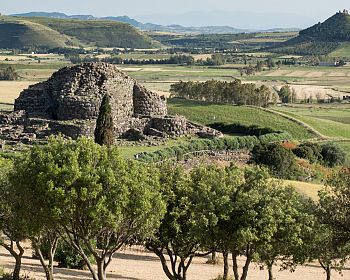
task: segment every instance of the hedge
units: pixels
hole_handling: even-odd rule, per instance
[[[269,133],[271,134],[266,134],[259,137],[255,136],[232,137],[228,137],[212,139],[199,139],[191,140],[190,142],[176,146],[170,147],[153,152],[146,152],[137,154],[136,158],[141,161],[146,162],[158,162],[170,159],[182,160],[186,156],[198,152],[223,151],[231,151],[244,149],[248,150],[252,150],[255,145],[261,143],[263,144],[275,142],[279,142],[292,139],[291,135],[287,133]]]

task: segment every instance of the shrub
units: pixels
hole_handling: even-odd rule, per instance
[[[283,147],[279,144],[272,143],[274,144],[259,144],[254,147],[252,151],[252,159],[254,163],[268,167],[272,174],[277,177],[287,179],[291,179],[296,177],[298,172],[298,168],[296,162],[295,156],[294,156],[293,152]]]
[[[321,146],[321,153],[324,165],[329,167],[333,167],[339,165],[341,165],[345,163],[346,154],[342,148],[338,145],[333,143],[327,143]]]
[[[58,266],[62,268],[74,269],[78,269],[83,270],[87,268],[86,264],[83,258],[70,246],[65,242],[60,242],[58,245],[55,256],[55,260],[58,262]],[[94,264],[94,259],[92,255],[88,256],[90,261]]]
[[[322,147],[317,143],[313,143],[307,142],[309,143],[304,143],[300,145],[296,148],[293,151],[294,154],[301,158],[306,159],[310,161],[310,163],[315,163],[322,160],[322,153],[321,155]]]
[[[182,160],[186,154],[191,153],[198,151],[203,151],[207,150],[216,151],[234,150],[243,149],[252,150],[254,146],[260,143],[280,142],[284,140],[288,140],[292,138],[289,133],[273,133],[260,136],[259,138],[255,136],[232,137],[228,137],[215,139],[197,139],[193,140],[188,143],[182,144],[178,146],[168,147],[164,149],[149,153],[145,152],[140,154],[136,158],[144,162],[156,162],[163,161],[169,159],[175,158],[178,160]]]
[[[58,243],[58,244],[54,258],[54,260],[58,262],[58,266],[62,268],[75,269],[82,269],[80,270],[86,269],[86,264],[82,257],[70,246],[65,242],[61,240]],[[48,259],[49,251],[49,247],[48,242],[44,240],[41,245],[40,248],[45,259]],[[33,258],[38,258],[34,250],[33,254]],[[94,262],[93,256],[91,255],[92,256],[88,256],[91,261]]]
[[[217,276],[218,277],[211,279],[214,280],[224,280],[223,276],[221,275]],[[235,279],[231,276],[230,276],[226,279],[230,280],[234,280]]]

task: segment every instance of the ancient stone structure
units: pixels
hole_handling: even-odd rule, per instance
[[[95,127],[102,98],[107,93],[110,97],[116,138],[143,139],[149,137],[171,137],[196,134],[203,137],[215,137],[221,135],[217,131],[191,123],[181,116],[167,116],[167,109],[165,99],[139,85],[136,81],[118,70],[116,66],[104,63],[87,63],[70,67],[66,67],[53,74],[47,81],[33,85],[22,92],[15,102],[13,113],[0,113],[0,138],[8,143],[24,142],[28,144],[32,141],[45,140],[50,134],[61,134],[74,139],[83,135],[93,137]]]

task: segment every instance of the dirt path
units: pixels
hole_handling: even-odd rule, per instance
[[[116,254],[114,259],[111,264],[108,271],[108,279],[119,280],[167,280],[162,270],[161,265],[158,259],[155,255],[141,250],[129,249]],[[299,266],[293,274],[288,271],[279,272],[277,267],[274,268],[275,276],[277,280],[325,280],[325,275],[317,263],[312,263],[305,266]],[[188,278],[190,280],[210,280],[222,273],[222,265],[211,265],[205,264],[207,258],[196,258],[190,268]],[[31,253],[28,247],[23,262],[23,269],[22,273],[38,280],[45,279],[43,271],[38,261],[34,260],[30,257]],[[91,279],[89,271],[83,271],[55,268],[55,280],[68,280],[73,279],[80,280]],[[267,270],[261,270],[259,266],[253,264],[250,270],[248,280],[267,280]],[[0,267],[4,267],[8,271],[12,270],[14,263],[12,258],[4,249],[0,248]],[[350,279],[350,264],[343,272],[343,276],[334,273],[332,280],[343,280]],[[243,260],[240,260],[240,267],[243,263]]]
[[[322,134],[314,128],[306,123],[298,119],[284,113],[271,109],[254,106],[250,106],[248,107],[253,107],[270,113],[281,116],[282,117],[292,121],[304,127],[310,132],[315,135],[315,137],[326,140],[331,139],[331,138],[326,136]]]

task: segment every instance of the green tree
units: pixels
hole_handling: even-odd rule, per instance
[[[314,203],[304,198],[292,188],[286,188],[280,185],[281,186],[272,189],[270,195],[275,197],[274,204],[274,219],[276,222],[276,229],[266,246],[260,247],[257,253],[259,263],[260,262],[268,267],[269,280],[273,280],[273,265],[279,263],[282,269],[290,269],[293,271],[296,265],[303,263],[311,257],[304,248],[309,248],[310,244],[310,236],[312,236],[314,227],[317,222],[314,213],[310,209],[309,205]]]
[[[159,257],[164,271],[169,280],[185,280],[187,276],[187,272],[195,256],[209,254],[213,249],[213,239],[216,233],[218,221],[228,215],[230,207],[230,196],[232,183],[229,182],[224,169],[211,166],[206,167],[202,166],[194,169],[188,174],[181,166],[162,166],[162,183],[164,195],[167,199],[167,211],[155,239],[149,241],[146,246]],[[165,253],[167,253],[170,259],[170,265],[166,263]],[[207,250],[207,253],[199,253],[203,250]]]
[[[318,235],[316,237],[318,240],[316,248],[316,254],[322,267],[324,268],[327,274],[327,280],[331,279],[331,270],[333,269],[341,271],[346,260],[350,254],[350,170],[346,168],[335,172],[328,180],[325,188],[319,192],[319,202],[318,215],[321,226],[317,231]]]
[[[12,276],[14,280],[19,280],[22,262],[22,258],[24,253],[24,249],[21,243],[26,237],[25,229],[22,225],[22,221],[17,219],[16,218],[13,213],[12,206],[12,197],[13,193],[11,189],[10,185],[8,181],[8,175],[12,167],[12,161],[4,159],[0,157],[0,232],[7,237],[8,241],[7,241],[2,237],[0,237],[0,246],[4,247],[15,259],[15,266],[13,271]]]
[[[295,156],[291,150],[285,148],[278,143],[272,143],[270,144],[259,144],[254,147],[252,151],[253,156],[252,161],[257,164],[263,165],[269,168],[270,172],[275,176],[279,178],[290,179],[294,178],[298,172],[298,168],[296,164]]]
[[[292,103],[292,91],[289,85],[285,85],[281,87],[281,88],[278,92],[279,97],[282,103]]]
[[[20,201],[27,201],[38,210],[31,213],[32,208],[28,207],[27,219],[35,225],[39,221],[50,221],[50,228],[54,230],[83,257],[91,273],[94,280],[103,280],[107,279],[106,270],[113,258],[113,254],[125,244],[136,238],[140,240],[151,236],[157,228],[163,215],[165,206],[159,191],[158,172],[151,166],[147,166],[134,162],[123,160],[113,148],[109,149],[105,146],[101,146],[86,138],[80,138],[76,141],[70,141],[59,138],[52,138],[46,146],[35,146],[27,153],[15,161],[14,175],[12,185]],[[93,254],[97,267],[97,272],[88,257],[88,253]],[[98,250],[96,244],[100,245]]]
[[[5,69],[1,70],[0,68],[0,80],[5,80],[9,81],[16,80],[18,79],[18,75],[13,66],[10,66]]]
[[[113,146],[114,140],[114,129],[112,112],[110,102],[110,98],[108,94],[105,94],[102,100],[97,121],[94,135],[95,133],[95,142],[101,145],[105,145],[109,147]]]
[[[323,161],[323,162],[326,166],[333,167],[344,164],[346,156],[346,154],[342,148],[338,145],[334,143],[327,143],[323,145],[322,146],[321,153]]]
[[[229,244],[232,255],[233,265],[233,271],[235,280],[246,280],[248,276],[249,267],[252,261],[256,259],[257,254],[261,249],[267,247],[277,230],[277,222],[274,216],[275,204],[276,197],[272,195],[272,190],[276,187],[274,181],[270,177],[267,171],[258,167],[254,167],[245,169],[244,182],[232,196],[231,202],[234,208],[230,215],[230,220],[228,221],[227,228],[229,235]],[[241,275],[239,272],[237,258],[241,255],[245,257],[245,261]]]

